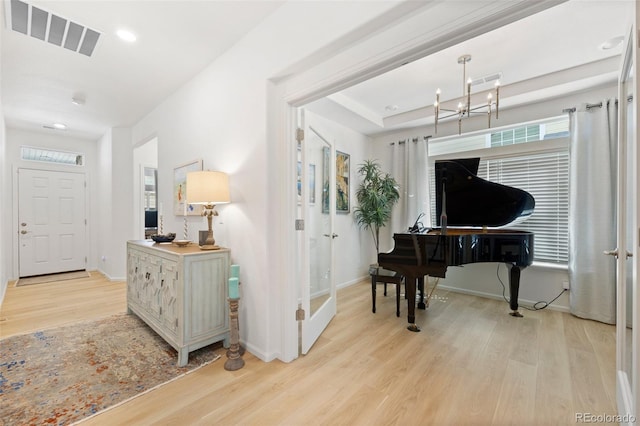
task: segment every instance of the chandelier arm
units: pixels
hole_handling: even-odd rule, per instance
[[[452,113],[447,115],[441,116],[439,116],[438,121],[439,121],[452,117],[459,117],[460,113],[459,111],[447,110],[445,110],[450,112]],[[444,110],[443,108],[442,110]]]

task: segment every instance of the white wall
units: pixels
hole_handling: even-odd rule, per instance
[[[355,283],[368,276],[369,265],[376,262],[375,255],[375,247],[369,232],[362,230],[358,227],[354,217],[353,210],[357,204],[356,191],[362,179],[357,173],[358,166],[368,159],[371,148],[371,139],[343,126],[311,112],[307,111],[305,117],[309,125],[319,132],[324,138],[334,143],[336,150],[350,155],[350,212],[346,214],[337,214],[334,223],[335,232],[338,236],[335,245],[335,274],[337,286],[342,287]],[[318,162],[316,173],[316,185],[320,184],[322,171]],[[316,205],[320,206],[320,200],[317,200]]]
[[[131,141],[131,130],[126,128],[113,128],[104,135],[97,144],[99,179],[98,185],[99,203],[98,221],[94,224],[98,229],[98,270],[112,280],[122,280],[126,278],[126,241],[135,238],[135,231],[133,205],[133,192],[134,188],[133,169],[133,157]]]
[[[132,128],[132,143],[136,144],[154,135],[158,137],[159,200],[166,210],[171,204],[173,172],[174,167],[196,159],[203,159],[205,169],[225,171],[230,175],[231,203],[218,208],[220,215],[214,224],[214,231],[218,244],[231,248],[232,261],[241,266],[242,299],[240,305],[241,339],[249,351],[265,361],[281,356],[283,347],[282,306],[286,297],[282,294],[281,283],[271,281],[270,268],[276,255],[273,244],[267,237],[273,217],[282,207],[272,203],[270,193],[277,184],[270,181],[270,168],[279,168],[281,164],[269,164],[268,159],[273,153],[267,139],[267,96],[268,80],[293,64],[394,6],[394,2],[287,2],[233,47],[154,110]],[[166,215],[165,224],[167,231],[181,229],[183,218]],[[200,218],[189,218],[191,232],[206,228]],[[196,236],[190,233],[189,240]]]
[[[609,85],[544,101],[517,108],[501,110],[499,121],[493,123],[496,127],[562,115],[562,110],[588,103],[597,103],[604,99],[617,97],[617,85]],[[449,267],[446,279],[440,281],[439,285],[462,292],[502,299],[502,287],[496,276],[498,264],[473,264],[462,267]],[[568,281],[567,269],[550,268],[533,265],[522,271],[519,298],[522,306],[529,306],[539,301],[550,301],[562,292],[563,281]],[[381,159],[386,169],[390,170],[391,159],[388,154],[388,143],[419,135],[434,135],[433,126],[425,126],[380,136],[374,138],[373,155]],[[457,134],[457,120],[452,123],[440,124],[438,136]],[[564,293],[553,304],[554,309],[569,311],[569,293]],[[387,228],[383,238],[381,235],[381,251],[390,251],[393,246],[392,236]],[[465,122],[465,128],[472,130],[481,130],[487,121],[481,118],[471,123]],[[505,293],[508,299],[508,272],[502,264],[499,270],[500,276],[507,289]]]
[[[0,200],[0,232],[6,236],[5,230],[11,230],[10,219],[10,214],[6,213],[10,211],[11,202],[10,191],[8,187],[7,182],[10,176],[6,151],[6,130],[4,116],[0,113],[0,187],[1,191]],[[0,305],[2,304],[8,283],[9,278],[11,275],[11,257],[9,256],[12,246],[11,238],[3,238],[0,244]],[[0,111],[2,111],[2,97],[0,92]]]
[[[98,156],[95,142],[87,139],[68,137],[62,132],[37,132],[8,128],[6,132],[6,163],[3,169],[3,175],[7,180],[3,187],[6,191],[7,197],[3,197],[8,203],[5,212],[9,217],[9,222],[6,229],[9,229],[11,238],[7,237],[6,240],[10,241],[10,248],[3,256],[10,268],[9,279],[15,279],[19,278],[18,261],[18,193],[17,168],[33,168],[51,170],[81,172],[86,173],[87,183],[86,197],[87,203],[87,259],[87,270],[96,269],[97,237],[97,229],[94,225],[102,196],[98,191],[97,183],[98,175],[96,171]],[[83,166],[58,165],[41,162],[25,161],[21,160],[20,155],[21,146],[28,146],[83,153],[85,162]]]
[[[4,114],[0,114],[0,233],[3,235],[10,231],[10,215],[6,213],[11,205],[10,191],[7,183],[10,177],[6,149],[6,128]],[[4,298],[9,278],[11,275],[11,259],[8,255],[11,251],[11,238],[3,238],[0,244],[0,306]],[[3,111],[2,98],[2,91],[0,86],[0,112]],[[0,31],[0,48],[2,45],[2,31]],[[1,79],[1,66],[0,68],[0,81]]]

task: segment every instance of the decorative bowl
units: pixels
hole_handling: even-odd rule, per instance
[[[184,246],[188,245],[191,241],[189,240],[174,240],[173,243],[179,246]]]
[[[174,233],[168,233],[170,234],[162,235],[156,235],[158,234],[151,235],[152,240],[157,243],[161,243],[172,242],[175,238],[176,234]]]

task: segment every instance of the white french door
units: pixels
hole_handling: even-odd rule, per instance
[[[334,223],[336,192],[335,148],[332,142],[312,127],[304,124],[304,110],[300,110],[299,121],[304,137],[300,138],[298,166],[298,192],[299,218],[305,219],[299,244],[301,249],[301,306],[305,313],[301,326],[301,353],[306,355],[336,313],[336,288],[334,276],[334,241],[337,236],[334,232]]]
[[[23,277],[86,269],[86,255],[85,174],[79,173],[39,170],[20,168],[18,172],[18,206],[19,276]]]
[[[640,151],[638,147],[638,107],[637,29],[639,9],[634,1],[631,28],[625,42],[619,81],[619,108],[617,202],[617,242],[616,249],[606,253],[616,256],[617,315],[616,360],[617,406],[621,424],[634,424],[640,405],[640,348],[638,347],[640,334],[640,318],[637,311],[640,306],[638,283],[640,259],[637,248],[639,247],[640,219],[639,176],[638,172]]]

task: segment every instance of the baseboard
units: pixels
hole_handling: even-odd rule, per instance
[[[364,275],[364,276],[348,281],[336,285],[336,289],[341,289],[360,283],[365,280],[371,281],[369,275]]]
[[[97,271],[98,272],[105,276],[106,279],[110,281],[126,281],[126,277],[113,277],[108,274],[102,270],[98,268]]]
[[[273,353],[271,354],[267,354],[263,352],[253,345],[249,344],[241,339],[240,340],[240,345],[244,347],[246,351],[257,357],[259,359],[265,362],[270,362],[274,360],[278,359],[278,354]]]
[[[503,296],[490,293],[482,292],[466,289],[464,289],[442,285],[438,285],[438,288],[447,290],[453,292],[471,295],[504,301]],[[570,308],[565,306],[552,304],[545,309],[548,309],[561,312],[570,313]],[[519,299],[518,302],[520,306],[527,305],[533,306],[541,301],[534,301],[523,299]]]

